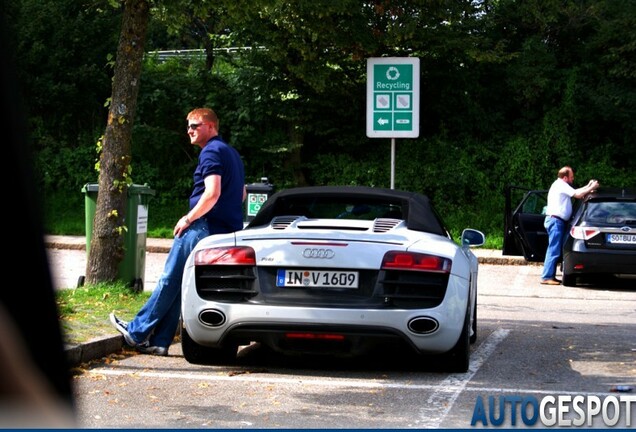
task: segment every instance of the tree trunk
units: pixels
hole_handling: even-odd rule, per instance
[[[120,38],[116,58],[110,106],[100,159],[99,184],[93,230],[86,270],[86,283],[112,282],[117,279],[119,266],[124,256],[125,215],[127,200],[127,192],[130,174],[132,126],[136,109],[145,42],[149,18],[149,0],[125,0]]]

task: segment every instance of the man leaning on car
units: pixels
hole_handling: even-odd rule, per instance
[[[574,178],[574,172],[572,168],[568,166],[564,166],[558,172],[557,178],[552,184],[548,193],[546,215],[544,225],[548,234],[548,245],[545,257],[543,270],[541,277],[541,284],[550,285],[559,285],[562,283],[556,277],[556,269],[561,253],[565,231],[566,221],[569,220],[572,214],[572,202],[571,198],[581,199],[598,188],[599,182],[593,179],[589,181],[587,185],[578,189],[574,189],[572,185]]]

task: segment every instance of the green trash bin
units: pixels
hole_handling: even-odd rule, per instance
[[[124,246],[125,250],[124,257],[118,268],[118,278],[127,283],[137,292],[143,290],[143,281],[145,274],[145,262],[148,215],[148,200],[156,193],[146,185],[134,184],[128,187],[128,195],[125,220],[126,231],[124,235]],[[95,183],[88,183],[81,188],[85,195],[86,251],[89,255],[93,231],[93,224],[96,208],[99,185]],[[78,286],[83,286],[85,276],[81,276],[78,282]]]

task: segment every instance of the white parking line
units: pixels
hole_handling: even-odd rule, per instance
[[[425,424],[427,428],[439,428],[443,421],[450,411],[459,395],[464,391],[466,385],[477,372],[487,359],[494,351],[498,344],[507,337],[510,331],[506,329],[497,329],[481,344],[475,352],[471,354],[471,360],[468,372],[461,374],[454,374],[450,375],[440,383],[429,397],[425,405],[420,411],[420,420],[415,422]]]
[[[175,373],[141,372],[137,369],[123,369],[117,370],[97,368],[85,372],[94,375],[123,376],[128,375],[136,377],[159,378],[172,378],[182,380],[213,381],[230,381],[235,382],[239,381],[272,384],[300,384],[327,387],[358,388],[387,389],[426,390],[443,391],[453,393],[462,390],[467,392],[490,393],[504,393],[550,395],[580,395],[584,396],[610,394],[617,393],[554,390],[548,390],[494,387],[475,387],[465,388],[465,382],[457,385],[391,383],[377,382],[369,382],[362,379],[319,380],[313,379],[291,379],[271,377],[258,377],[254,374],[233,376],[193,373]]]
[[[263,376],[256,376],[255,374],[231,376],[195,373],[171,373],[140,371],[136,369],[123,369],[117,370],[96,368],[89,371],[87,373],[98,375],[123,376],[128,375],[137,377],[160,378],[168,378],[204,381],[228,381],[235,382],[240,381],[256,383],[277,384],[291,384],[295,385],[300,384],[327,387],[387,389],[421,389],[434,390],[440,388],[440,385],[422,384],[389,383],[383,382],[369,382],[362,379],[313,379],[309,378],[305,379],[294,379]]]
[[[511,330],[499,328],[489,335],[483,343],[472,353],[469,371],[463,374],[452,374],[437,384],[420,384],[373,381],[357,378],[326,379],[270,377],[265,375],[261,376],[254,374],[229,376],[212,373],[173,373],[142,371],[135,369],[124,369],[96,368],[86,372],[90,374],[109,376],[133,376],[137,378],[141,377],[216,382],[246,382],[260,384],[302,385],[329,388],[394,389],[432,391],[411,427],[440,428],[462,392],[477,392],[483,394],[520,394],[553,395],[557,393],[561,395],[598,396],[598,392],[567,391],[557,390],[490,387],[466,387],[473,377],[492,354],[500,343],[508,336]]]
[[[300,384],[330,387],[345,387],[391,389],[407,389],[412,390],[416,389],[433,390],[440,393],[460,393],[468,381],[478,370],[495,348],[498,343],[508,335],[509,330],[503,329],[498,329],[489,336],[471,356],[470,371],[464,374],[450,376],[440,384],[416,384],[381,382],[376,381],[370,382],[363,379],[314,379],[310,378],[294,379],[277,377],[259,376],[255,374],[230,376],[205,373],[174,373],[143,371],[135,369],[125,369],[97,368],[86,371],[91,374],[99,375],[120,376],[129,375],[137,377],[162,378],[168,378],[204,381],[230,381],[235,382],[239,381],[276,384]]]

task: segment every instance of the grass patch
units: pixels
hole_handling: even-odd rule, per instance
[[[78,192],[77,194],[63,193],[57,193],[45,194],[42,198],[44,231],[46,234],[61,235],[85,235],[85,205],[84,196]]]
[[[150,296],[150,292],[134,292],[124,283],[117,282],[112,284],[99,284],[71,289],[60,290],[56,292],[56,300],[61,327],[66,343],[73,344],[83,343],[95,338],[111,335],[118,334],[109,322],[109,313],[114,311],[119,316],[126,320],[132,319]]]

